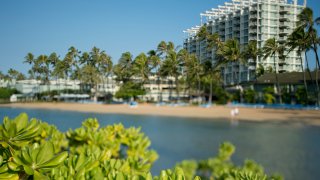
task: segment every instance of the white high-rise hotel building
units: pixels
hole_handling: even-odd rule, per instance
[[[201,18],[201,25],[206,25],[208,32],[219,34],[221,41],[226,41],[227,39],[234,38],[238,39],[238,40],[242,49],[251,40],[256,40],[258,48],[262,48],[267,39],[275,37],[280,43],[284,43],[290,33],[296,28],[297,16],[306,5],[306,0],[302,3],[298,3],[298,0],[293,0],[289,2],[288,0],[233,0],[230,2],[225,2],[223,6],[219,6],[200,14]],[[245,82],[253,80],[256,69],[260,63],[266,69],[269,67],[274,67],[273,62],[273,56],[266,59],[257,56],[256,63],[251,59],[246,65],[240,65],[236,63],[229,63],[222,68],[222,73],[225,85],[234,85],[238,82]],[[195,53],[201,61],[210,60],[215,64],[215,57],[214,50],[208,50],[206,40],[199,41],[196,35],[201,26],[196,26],[186,30],[187,37],[184,42],[184,48],[188,50],[189,53]],[[277,68],[277,72],[284,72],[301,71],[299,55],[296,51],[292,51],[283,62],[277,58],[278,63]]]

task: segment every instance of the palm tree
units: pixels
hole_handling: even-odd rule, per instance
[[[100,54],[100,57],[98,65],[99,72],[102,76],[103,87],[105,90],[105,83],[104,79],[107,78],[107,84],[109,84],[109,77],[112,71],[113,63],[111,57],[112,56],[107,55],[103,50]]]
[[[225,61],[223,52],[225,44],[223,41],[222,42],[218,33],[213,33],[215,34],[208,34],[207,37],[207,47],[209,51],[212,50],[213,50],[214,54],[214,60],[212,61],[205,61],[203,64],[206,73],[207,72],[209,74],[210,82],[210,87],[209,104],[213,103],[212,102],[212,92],[213,82],[218,72],[218,74],[221,73],[221,65],[225,64],[226,63]],[[220,74],[218,77],[219,77],[222,75]]]
[[[208,35],[207,40],[207,48],[209,49],[213,49],[214,47],[216,52],[217,51],[221,50],[224,44],[223,45],[223,40],[222,42],[218,33],[215,33],[211,35]]]
[[[199,41],[203,41],[203,40],[207,39],[209,34],[207,30],[207,26],[206,25],[202,25],[204,26],[201,26],[197,34],[198,39]]]
[[[165,41],[161,41],[158,45],[157,47],[157,51],[159,54],[159,56],[163,56],[162,57],[166,55],[168,48],[167,47],[167,43]]]
[[[318,50],[318,41],[317,32],[314,26],[315,24],[320,22],[320,18],[317,18],[315,21],[313,18],[313,12],[311,8],[307,7],[303,9],[298,16],[298,21],[297,23],[298,27],[302,27],[307,32],[308,36],[310,36],[312,44],[312,48],[316,56],[316,59],[318,67],[320,67],[320,65],[318,53],[317,48]]]
[[[181,78],[179,83],[183,84],[184,85],[183,90],[184,88],[184,97],[186,94],[188,88],[189,90],[189,95],[190,93],[190,89],[192,82],[190,81],[194,81],[194,79],[189,77],[191,75],[189,74],[188,73],[188,69],[193,68],[189,66],[193,65],[191,63],[187,63],[190,61],[190,55],[186,49],[181,49],[178,53],[178,57],[177,57],[181,63]]]
[[[0,73],[0,79],[1,81],[4,77],[5,76],[2,72],[1,70]]]
[[[225,43],[222,49],[222,53],[224,60],[225,58],[225,63],[229,63],[230,62],[234,64],[232,65],[237,67],[235,68],[239,69],[232,75],[233,79],[233,83],[235,80],[238,87],[240,83],[240,64],[241,56],[240,47],[239,43],[237,39],[228,39]],[[241,90],[240,88],[240,92],[241,94]]]
[[[146,83],[146,82],[149,78],[149,76],[151,72],[149,65],[148,57],[143,53],[141,53],[134,59],[132,68],[133,74],[137,77],[141,78],[141,81],[142,85]]]
[[[157,80],[158,90],[158,102],[159,104],[161,100],[162,101],[161,93],[160,88],[161,80],[160,73],[160,69],[159,71],[161,64],[161,59],[155,50],[151,50],[147,53],[148,55],[148,60],[151,67],[151,71],[155,70],[154,74],[158,77],[157,78],[156,82]]]
[[[284,49],[284,47],[280,45],[278,41],[274,38],[271,38],[266,41],[264,46],[263,49],[264,59],[266,59],[269,57],[273,56],[274,62],[274,71],[276,79],[277,89],[277,90],[279,97],[279,101],[281,105],[282,103],[281,90],[278,78],[278,71],[276,57],[277,56],[278,56],[280,61],[280,57],[283,57]]]
[[[171,50],[167,52],[166,58],[163,62],[160,69],[161,75],[164,76],[168,77],[169,76],[174,77],[175,81],[176,91],[177,97],[177,101],[179,101],[179,77],[181,73],[181,66],[182,64],[181,59],[178,58],[178,55],[176,51],[172,50]]]
[[[304,55],[307,63],[307,71],[309,68],[309,64],[307,58],[307,52],[311,47],[311,42],[312,44],[310,37],[309,38],[302,27],[299,27],[291,33],[289,36],[286,43],[289,48],[288,52],[289,54],[292,50],[297,49],[298,55],[299,53],[301,69],[303,73],[304,85],[307,97],[308,97],[308,88],[306,80],[306,72],[304,68],[302,55],[300,54],[304,52]],[[312,78],[310,71],[308,71],[311,78]],[[319,89],[319,87],[316,88]],[[317,93],[316,96],[317,98]]]
[[[70,79],[70,75],[72,74],[74,66],[75,68],[76,66],[78,61],[79,55],[81,52],[76,49],[75,47],[71,46],[68,50],[68,51],[64,59],[63,58],[64,68],[65,78],[67,78],[66,81],[67,84],[67,80]]]
[[[29,63],[27,64],[32,65],[34,62],[34,55],[32,53],[28,53],[25,57],[25,59],[24,63]]]
[[[58,59],[55,63],[54,67],[53,65],[52,75],[58,82],[58,80],[60,81],[60,79],[65,79],[64,66],[64,62],[62,60]],[[58,89],[59,91],[61,90],[60,87],[60,82],[59,83]]]
[[[201,77],[203,74],[203,67],[199,60],[195,54],[191,54],[186,60],[185,64],[187,77],[187,82],[191,83],[196,82],[197,86],[197,93],[199,99],[201,96]],[[200,104],[200,101],[199,102]]]
[[[314,20],[313,17],[313,12],[311,8],[307,7],[306,8],[302,10],[302,11],[298,16],[298,20],[297,25],[305,30],[312,43],[311,48],[313,50],[316,57],[316,76],[315,80],[317,85],[317,104],[319,107],[320,103],[320,93],[318,81],[319,81],[319,76],[318,78],[319,73],[320,63],[318,53],[318,47],[319,41],[317,33],[317,31],[314,26],[316,22],[318,25],[320,22],[320,18],[318,18]]]
[[[175,73],[169,73],[170,74],[175,74],[175,75],[171,77],[174,77],[176,81],[177,80],[175,83],[176,84],[176,88],[179,88],[179,79],[180,71],[182,66],[177,58],[177,51],[179,50],[180,46],[175,47],[174,43],[172,42],[170,42],[166,43],[165,41],[161,41],[158,45],[157,49],[158,55],[161,58],[162,62],[160,69],[160,74],[163,76],[167,76],[169,75],[165,75],[170,71],[173,72],[177,72]],[[174,64],[178,64],[180,65],[176,67],[180,69],[178,70],[170,70],[166,69],[167,67],[172,65],[172,63]],[[178,98],[179,100],[179,89],[176,89]],[[175,63],[178,62],[179,62],[179,63]],[[166,63],[165,65],[163,64]]]
[[[257,41],[255,40],[251,40],[245,47],[242,53],[242,58],[244,62],[248,63],[249,63],[249,76],[254,72],[255,75],[255,71],[255,70],[257,66],[257,57],[261,54],[261,50],[257,47]],[[254,69],[250,69],[250,65],[254,67]],[[252,60],[250,61],[248,62],[248,60]],[[256,79],[256,75],[253,76],[255,76]]]
[[[124,83],[128,82],[131,79],[132,75],[133,71],[132,73],[133,58],[132,54],[130,52],[126,52],[124,53],[123,53],[119,60],[118,64],[114,67],[114,72],[117,77],[118,82],[119,81],[122,81]]]

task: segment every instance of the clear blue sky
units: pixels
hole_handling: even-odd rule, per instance
[[[106,51],[112,57],[114,62],[117,62],[121,54],[126,51],[130,51],[135,56],[141,52],[146,52],[155,48],[161,40],[172,41],[177,45],[181,45],[184,37],[183,30],[200,23],[199,13],[222,4],[226,0],[50,0],[1,0],[0,3],[0,71],[5,72],[10,68],[14,68],[26,74],[29,66],[22,63],[26,54],[31,51],[34,55],[47,54],[56,52],[63,57],[69,47],[74,46],[82,51],[89,51],[94,45]],[[319,0],[308,0],[309,6],[314,7],[315,15],[320,17]]]

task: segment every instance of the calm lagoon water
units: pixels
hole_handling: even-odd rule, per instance
[[[152,170],[153,174],[158,174],[160,170],[173,167],[175,163],[187,159],[194,159],[199,160],[208,158],[216,155],[220,142],[229,141],[236,145],[236,152],[232,159],[237,164],[241,164],[246,158],[253,159],[265,167],[266,173],[275,172],[279,172],[284,175],[286,179],[292,180],[307,179],[319,179],[320,175],[320,127],[308,126],[296,124],[274,123],[270,122],[266,123],[240,122],[238,126],[231,126],[227,120],[222,120],[210,121],[202,119],[169,117],[128,115],[87,113],[73,112],[68,112],[53,110],[22,109],[18,108],[0,108],[0,118],[7,116],[12,118],[23,112],[28,113],[29,117],[34,117],[55,125],[62,131],[66,131],[70,128],[76,128],[81,126],[81,122],[87,118],[92,117],[98,118],[101,126],[117,123],[121,123],[128,127],[133,126],[138,127],[142,127],[142,131],[152,140],[152,149],[156,150],[160,156],[159,160],[155,164]]]

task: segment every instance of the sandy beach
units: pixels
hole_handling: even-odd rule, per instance
[[[0,105],[0,107],[30,108],[39,109],[49,109],[71,111],[86,112],[118,114],[148,115],[159,116],[191,117],[200,118],[204,118],[210,120],[215,120],[219,119],[230,120],[231,118],[230,112],[232,108],[225,106],[215,106],[208,108],[198,107],[194,106],[182,107],[158,106],[150,104],[140,104],[135,108],[131,108],[127,105],[122,104],[120,105],[91,104],[65,103],[16,103],[12,104],[4,104]],[[243,121],[252,121],[261,122],[265,121],[288,122],[301,124],[316,125],[320,126],[320,111],[312,110],[285,110],[267,109],[239,108],[239,114],[237,117],[238,120]]]

